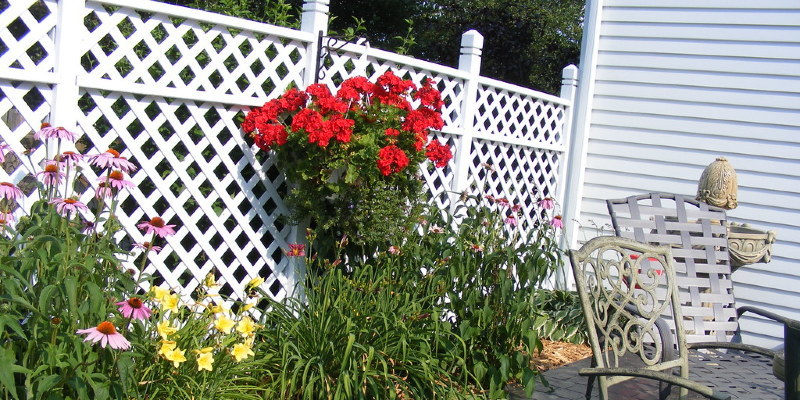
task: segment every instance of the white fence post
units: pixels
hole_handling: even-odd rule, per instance
[[[82,49],[86,31],[83,22],[83,11],[85,7],[85,0],[60,0],[58,7],[58,18],[55,31],[54,46],[55,65],[54,70],[57,77],[57,82],[54,86],[49,122],[54,126],[61,126],[73,132],[77,127],[77,120],[79,92],[79,87],[77,81],[78,74],[81,68],[80,63],[81,52],[75,50]]]
[[[562,70],[562,84],[560,93],[560,97],[570,102],[569,107],[565,109],[564,124],[562,130],[562,134],[565,139],[565,148],[569,150],[571,141],[573,138],[573,119],[575,112],[575,103],[577,92],[579,69],[574,65],[569,65]],[[576,171],[569,171],[571,154],[568,150],[564,155],[562,161],[562,167],[559,173],[557,200],[564,206],[574,200],[565,197],[570,193],[567,189],[567,175]],[[558,289],[567,289],[570,283],[568,277],[567,271],[570,265],[566,261],[561,271],[557,271],[555,284]],[[571,246],[570,238],[574,237],[575,232],[565,232],[561,238],[561,247],[565,249]],[[562,208],[562,217],[565,222],[570,221],[578,216],[572,215],[574,208]],[[575,227],[573,224],[565,223],[565,226],[571,231],[570,227]]]
[[[465,94],[461,109],[460,124],[461,136],[457,142],[456,155],[457,159],[452,188],[454,192],[459,193],[468,189],[469,167],[471,160],[471,150],[473,137],[478,88],[478,79],[480,75],[481,57],[484,38],[480,33],[474,30],[469,30],[462,35],[460,56],[458,69],[468,73],[469,77],[465,83]]]
[[[303,11],[301,19],[301,30],[310,33],[314,34],[314,42],[309,44],[309,49],[307,53],[306,67],[304,77],[304,82],[306,86],[315,82],[318,71],[319,48],[321,37],[327,35],[329,19],[329,6],[330,0],[306,0],[303,5]]]

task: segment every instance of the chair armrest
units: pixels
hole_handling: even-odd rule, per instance
[[[626,376],[646,378],[665,382],[686,388],[700,394],[709,399],[722,400],[731,400],[730,394],[716,391],[706,386],[685,378],[662,372],[642,369],[616,368],[581,368],[578,373],[583,376]]]
[[[731,349],[761,354],[773,358],[781,356],[780,352],[762,347],[758,346],[739,343],[723,342],[698,342],[694,343],[688,343],[686,348],[693,349],[709,349],[713,348],[726,349]]]
[[[766,310],[760,308],[749,306],[743,306],[738,308],[737,309],[737,318],[741,317],[745,312],[750,312],[761,316],[781,323],[785,325],[789,324],[792,319],[788,318]]]

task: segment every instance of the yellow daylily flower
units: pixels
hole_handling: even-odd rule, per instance
[[[198,353],[197,357],[198,371],[205,370],[209,371],[213,371],[213,364],[212,366],[214,360],[213,355],[211,352],[212,348],[208,347],[195,352]]]
[[[163,320],[157,324],[157,330],[162,339],[167,339],[168,335],[174,334],[178,329],[174,327],[170,326],[169,321],[165,320]]]
[[[171,294],[162,298],[161,305],[162,309],[171,311],[177,313],[179,310],[179,306],[180,302],[179,298],[177,294]]]
[[[185,357],[185,350],[182,350],[176,347],[166,353],[165,357],[168,361],[172,361],[175,368],[178,368],[180,363],[187,361]]]
[[[219,287],[220,286],[217,282],[215,277],[213,273],[208,273],[205,278],[204,283],[205,286],[210,289],[215,287]]]
[[[244,343],[238,343],[233,346],[232,354],[237,362],[242,362],[241,361],[249,356],[253,356],[255,355],[250,346]]]
[[[229,334],[235,325],[235,321],[231,319],[224,314],[220,314],[214,322],[215,328],[224,333]]]
[[[252,279],[247,283],[246,288],[254,288],[259,286],[263,284],[265,280],[261,277],[257,277]]]
[[[176,343],[175,341],[167,340],[162,340],[161,343],[162,343],[161,347],[158,352],[158,354],[165,357],[166,358],[168,353],[175,349],[176,347]]]
[[[223,313],[226,311],[224,307],[220,305],[214,305],[210,307],[211,312],[216,314]]]
[[[245,336],[249,336],[255,331],[256,325],[253,320],[249,316],[245,316],[237,323],[236,330],[240,333]]]
[[[160,303],[163,303],[163,299],[170,295],[171,291],[158,286],[153,286],[152,290],[154,294],[154,300]]]
[[[245,312],[249,310],[257,304],[255,302],[251,302],[249,303],[245,303],[242,309],[243,312]]]

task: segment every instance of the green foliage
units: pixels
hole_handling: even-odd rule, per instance
[[[263,0],[259,1],[239,0],[166,0],[165,2],[227,15],[258,21],[275,25],[293,28],[299,28],[299,15],[302,4],[302,0]]]
[[[306,303],[290,299],[281,303],[274,302],[263,320],[265,326],[256,352],[272,362],[274,368],[263,383],[267,398],[296,399],[442,399],[471,397],[465,390],[465,378],[455,379],[464,368],[465,347],[457,335],[452,332],[450,323],[440,320],[441,309],[435,306],[435,289],[430,280],[426,281],[403,269],[400,264],[385,259],[375,264],[358,265],[351,274],[329,264],[307,289]]]
[[[534,326],[540,337],[556,341],[563,341],[573,343],[586,343],[588,338],[585,328],[585,321],[580,301],[576,293],[563,290],[541,290],[536,293],[535,300],[538,305],[538,314],[534,319]]]

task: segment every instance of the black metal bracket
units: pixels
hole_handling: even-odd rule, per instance
[[[348,44],[365,45],[369,46],[369,42],[364,38],[356,38],[356,40],[348,40],[341,36],[332,35],[330,36],[324,36],[322,31],[318,31],[317,50],[317,56],[315,64],[315,84],[326,77],[325,71],[323,69],[324,63],[327,58],[331,58],[330,54],[332,51],[337,53],[341,52],[342,48]]]

